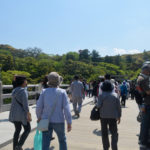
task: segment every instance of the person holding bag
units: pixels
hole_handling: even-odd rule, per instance
[[[50,143],[51,141],[53,129],[55,131],[58,137],[59,143],[59,150],[67,150],[67,145],[65,131],[65,118],[67,122],[67,128],[68,132],[71,131],[71,127],[72,121],[71,113],[68,98],[66,92],[66,91],[60,88],[59,87],[60,82],[60,78],[59,74],[55,72],[51,72],[48,76],[48,85],[49,87],[43,90],[37,102],[36,111],[37,116],[39,124],[43,122],[43,121],[47,122],[48,120],[48,130],[42,131],[42,150],[49,150]]]
[[[9,121],[13,123],[15,127],[15,131],[13,139],[13,150],[22,150],[22,147],[29,134],[31,130],[30,122],[32,119],[31,120],[31,115],[29,111],[28,102],[28,96],[27,91],[25,87],[27,86],[27,81],[26,77],[22,76],[15,76],[13,83],[14,90],[12,92],[12,102],[9,117]],[[24,127],[24,131],[22,135],[19,140],[19,136],[21,131],[22,126]]]
[[[111,146],[112,150],[118,150],[118,146],[117,145],[118,141],[118,137],[117,120],[119,125],[120,121],[121,115],[121,108],[119,99],[117,93],[113,92],[113,89],[114,87],[110,81],[106,80],[103,84],[101,88],[102,89],[102,93],[100,94],[98,98],[98,102],[97,107],[100,108],[100,114],[101,120],[100,118],[101,123],[102,137],[103,148],[104,150],[108,150],[110,146],[109,142],[108,133],[108,127],[109,125],[109,129],[112,136]]]

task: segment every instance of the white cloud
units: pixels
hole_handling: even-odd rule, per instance
[[[118,55],[119,53],[119,55],[128,54],[132,54],[141,53],[140,50],[136,49],[131,49],[129,50],[117,48],[113,48],[114,55]]]

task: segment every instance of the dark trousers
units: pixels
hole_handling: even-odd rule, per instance
[[[148,106],[145,106],[145,113],[143,113],[142,121],[141,125],[140,134],[139,141],[140,139],[141,144],[146,146],[149,145],[148,140],[149,140],[149,136],[150,124],[150,105],[146,105]]]
[[[16,145],[17,146],[21,146],[22,147],[29,134],[31,130],[31,127],[29,122],[28,121],[27,125],[24,125],[21,123],[23,122],[14,122],[15,130],[15,131],[13,139],[13,150],[15,150]],[[22,128],[22,125],[24,129],[24,131],[19,140],[19,136]]]
[[[92,90],[89,90],[88,94],[90,98],[91,96],[92,98]]]
[[[117,127],[117,123],[116,119],[109,119],[101,118],[101,125],[102,137],[102,141],[104,150],[108,150],[110,146],[108,134],[108,126],[111,134],[111,146],[112,150],[118,150],[117,144],[118,142],[118,134],[117,130],[118,131]]]
[[[126,103],[126,100],[127,96],[125,95],[120,96],[122,97],[121,99],[121,103],[124,107]]]

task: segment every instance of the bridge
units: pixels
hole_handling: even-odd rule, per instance
[[[101,132],[100,122],[98,121],[91,121],[89,118],[91,109],[93,108],[93,98],[90,98],[86,97],[83,103],[83,108],[81,114],[81,118],[77,119],[73,117],[72,131],[68,133],[67,132],[67,137],[68,149],[71,150],[98,150],[102,149]],[[119,142],[118,144],[119,150],[135,150],[139,149],[138,146],[138,136],[140,128],[140,124],[136,121],[136,117],[138,113],[138,108],[135,102],[135,101],[129,99],[125,108],[122,108],[122,114],[121,123],[118,127],[119,133]],[[0,149],[3,150],[11,150],[12,148],[12,139],[13,137],[14,127],[12,123],[8,122],[8,117],[9,111],[4,112],[0,113]],[[35,105],[30,106],[30,108],[32,114],[33,120],[31,124],[32,128],[32,132],[30,134],[23,147],[24,150],[33,150],[34,137],[36,130],[36,126]],[[55,140],[52,141],[51,145],[50,150],[58,150],[59,148],[57,137],[54,133]],[[71,110],[73,110],[72,106],[70,103]],[[72,114],[73,116],[73,111]]]

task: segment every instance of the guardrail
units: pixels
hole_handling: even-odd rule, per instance
[[[2,85],[2,83],[0,80],[0,112],[9,111],[10,109],[11,104],[11,100],[12,94],[11,94],[13,87],[12,85]],[[41,92],[41,84],[34,84],[32,85],[28,85],[28,89],[29,89],[28,93],[29,97],[28,101],[29,105],[37,104],[36,103],[36,94]],[[68,88],[69,85],[67,84],[62,84],[60,87],[65,89]],[[6,99],[6,103],[5,101]]]

